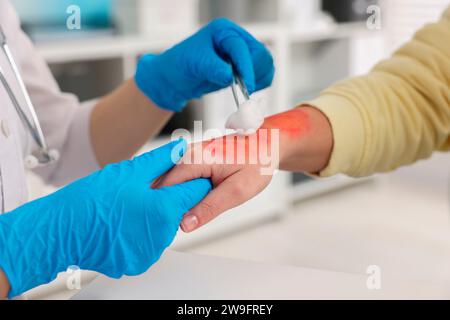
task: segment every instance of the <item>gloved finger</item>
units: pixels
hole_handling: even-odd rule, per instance
[[[230,65],[224,61],[218,56],[214,55],[209,57],[206,59],[199,59],[194,63],[198,64],[196,69],[199,76],[212,84],[221,88],[225,88],[231,84],[233,79],[232,76],[232,69]]]
[[[256,91],[264,89],[270,86],[272,82],[274,77],[275,69],[272,55],[269,51],[261,42],[256,42],[249,45],[254,68],[255,72],[255,81]]]
[[[166,202],[172,207],[169,214],[174,214],[177,223],[181,222],[183,215],[195,206],[211,191],[212,187],[210,180],[206,178],[199,178],[171,186],[164,187],[160,189],[155,190],[159,195]]]
[[[256,80],[256,91],[262,90],[266,88],[270,87],[273,81],[275,70],[273,67],[270,71]]]
[[[183,138],[176,141],[173,141],[154,150],[143,154],[133,159],[132,163],[135,170],[135,174],[145,182],[149,183],[173,167],[181,158],[184,154],[187,148],[187,143]]]
[[[228,31],[225,36],[223,35],[217,37],[221,40],[217,40],[217,45],[221,53],[227,57],[235,68],[239,74],[242,78],[250,95],[252,93],[255,91],[255,74],[254,70],[253,63],[250,51],[246,42],[239,34],[233,31]]]

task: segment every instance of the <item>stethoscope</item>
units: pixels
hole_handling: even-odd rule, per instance
[[[0,43],[1,49],[4,53],[13,72],[22,94],[27,108],[31,118],[24,112],[19,103],[5,76],[0,65],[0,79],[16,111],[31,135],[38,147],[38,149],[34,154],[30,154],[25,157],[24,162],[25,166],[30,169],[42,166],[45,166],[57,161],[59,157],[59,151],[50,148],[49,150],[33,105],[17,66],[7,43],[6,37],[1,26],[0,27]]]

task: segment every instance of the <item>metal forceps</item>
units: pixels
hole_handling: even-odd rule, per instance
[[[248,91],[241,77],[238,73],[236,69],[232,66],[233,74],[233,81],[231,87],[233,95],[237,108],[238,110],[241,104],[239,100],[238,89],[239,88],[244,98],[244,102],[250,100],[250,95],[249,97]]]

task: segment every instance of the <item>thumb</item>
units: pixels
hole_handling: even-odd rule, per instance
[[[184,154],[187,148],[187,142],[183,139],[179,139],[179,140],[168,143],[156,149],[134,158],[132,161],[136,174],[143,178],[147,182],[149,183],[173,167],[181,158]]]

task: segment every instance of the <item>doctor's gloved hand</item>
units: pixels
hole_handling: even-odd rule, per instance
[[[161,255],[174,239],[184,214],[205,197],[212,187],[208,179],[197,179],[173,186],[156,190],[150,187],[151,182],[172,167],[179,159],[186,148],[186,142],[181,140],[169,144],[131,160],[109,165],[103,169],[77,181],[50,195],[26,204],[12,211],[0,216],[0,268],[6,274],[11,288],[8,297],[13,297],[39,285],[47,283],[54,279],[59,272],[64,271],[72,264],[87,270],[93,270],[117,279],[123,275],[135,275],[145,272]]]
[[[221,18],[212,21],[190,37],[161,54],[157,55],[148,54],[143,56],[139,62],[135,78],[136,84],[147,97],[160,107],[172,111],[180,111],[190,99],[199,98],[203,95],[229,86],[232,82],[232,68],[230,63],[235,67],[243,79],[250,94],[254,92],[265,88],[271,85],[274,74],[274,68],[272,56],[265,46],[242,28],[227,19]]]

